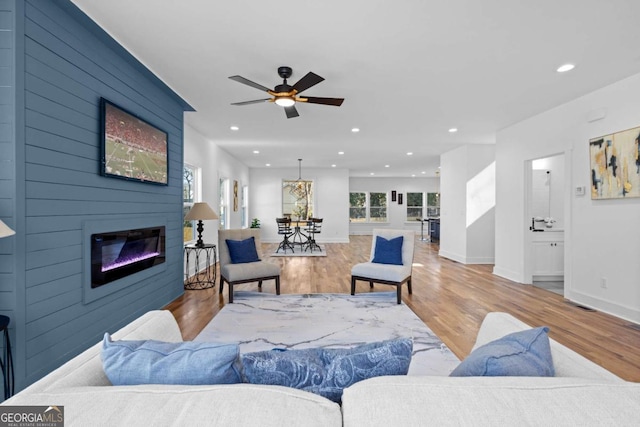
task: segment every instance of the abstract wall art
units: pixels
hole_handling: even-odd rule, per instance
[[[591,191],[592,200],[636,197],[640,197],[640,148],[639,144],[640,134],[640,127],[622,131],[589,140]]]

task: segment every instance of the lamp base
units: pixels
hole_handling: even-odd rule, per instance
[[[202,248],[204,247],[204,243],[202,238],[202,234],[204,230],[203,222],[202,220],[198,220],[197,229],[198,233],[198,237],[197,241],[195,245],[197,247]]]

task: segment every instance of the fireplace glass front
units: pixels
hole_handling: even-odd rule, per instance
[[[164,248],[165,244],[165,226],[154,227],[95,234],[91,234],[91,287],[96,288],[105,284],[165,262]]]

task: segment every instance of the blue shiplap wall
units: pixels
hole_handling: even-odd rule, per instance
[[[16,320],[16,379],[20,388],[38,379],[99,340],[105,331],[114,331],[148,310],[160,308],[182,293],[182,213],[183,111],[191,108],[181,99],[120,47],[67,0],[26,0],[16,21],[22,20],[23,33],[16,36],[17,59],[22,62],[16,73],[17,98],[23,97],[24,106],[16,106],[17,127],[22,130],[15,140],[16,155],[17,172],[14,198],[18,206],[23,206],[24,215],[16,215],[16,229],[18,234],[13,263],[16,267],[14,292],[16,303],[13,314]],[[150,215],[166,218],[167,230],[166,242],[167,266],[165,271],[87,304],[83,303],[83,222],[137,220]],[[169,133],[169,183],[167,187],[107,178],[99,175],[99,97],[105,97]],[[25,260],[21,268],[19,258]]]
[[[14,25],[16,10],[16,4],[11,0],[0,0],[0,219],[15,230],[15,198],[14,127],[15,118],[14,105],[15,94],[14,74],[15,70],[14,51],[14,38],[15,30]],[[0,238],[0,314],[12,317],[16,304],[14,254],[15,237]],[[10,324],[10,337],[15,338],[15,331],[14,324]],[[4,354],[4,342],[0,339],[0,354]],[[0,392],[0,400],[3,396]]]

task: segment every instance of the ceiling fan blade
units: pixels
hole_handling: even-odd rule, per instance
[[[271,89],[242,77],[238,75],[234,75],[236,76],[230,76],[229,79],[233,80],[240,83],[247,85],[266,92],[270,91]]]
[[[302,98],[307,100],[302,102],[304,102],[318,104],[338,106],[341,106],[344,100],[344,98],[336,98],[314,97],[304,97]]]
[[[247,105],[265,102],[271,100],[271,98],[267,98],[265,99],[261,99],[248,101],[233,103],[230,104],[232,105]]]
[[[299,116],[299,114],[295,106],[292,106],[288,107],[284,107],[284,108],[287,118],[294,118]]]
[[[309,72],[296,83],[293,85],[292,89],[296,90],[298,94],[299,93],[323,81],[325,79],[312,72]]]

